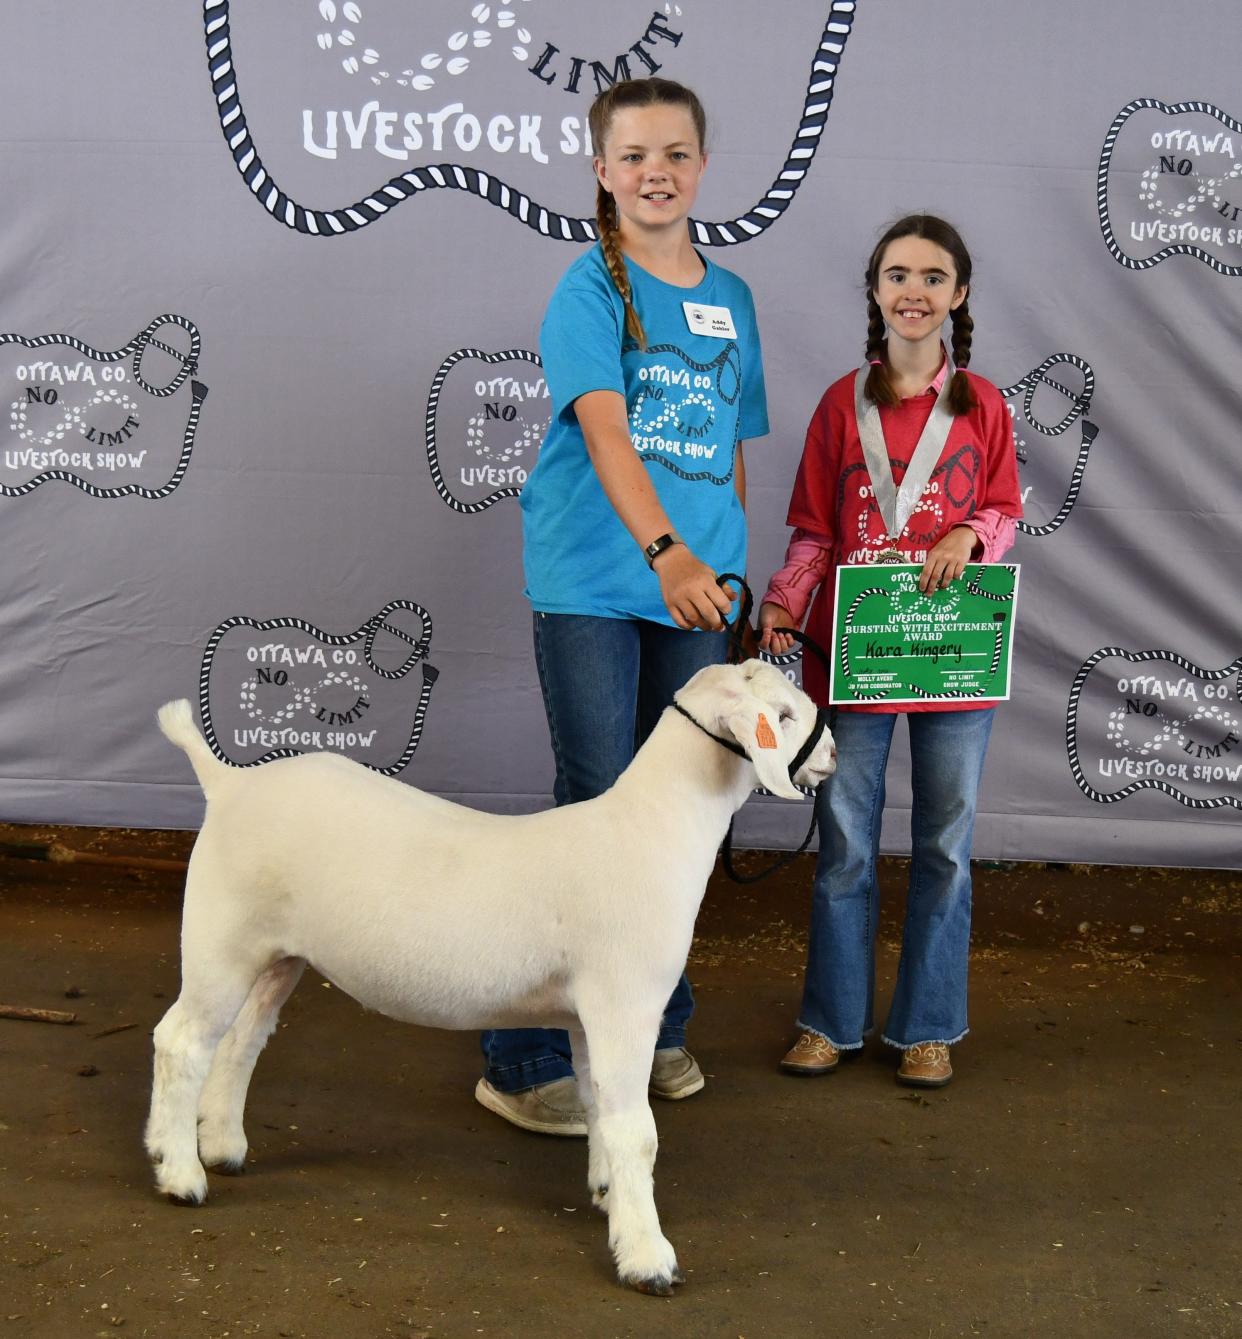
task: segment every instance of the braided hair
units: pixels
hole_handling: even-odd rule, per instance
[[[618,81],[598,95],[588,113],[589,130],[596,155],[601,156],[614,115],[618,110],[656,105],[680,106],[685,108],[693,120],[701,151],[706,139],[706,118],[701,102],[692,90],[675,81],[654,77]],[[633,301],[632,288],[620,244],[620,224],[615,198],[601,183],[597,181],[596,226],[602,252],[611,278],[624,303],[626,331],[643,350],[647,347],[646,335]]]
[[[865,273],[868,325],[865,355],[870,365],[864,389],[865,396],[876,405],[893,407],[900,401],[891,379],[887,356],[886,325],[874,294],[879,281],[884,255],[891,243],[909,236],[928,240],[949,254],[954,264],[957,287],[969,288],[972,266],[970,255],[960,235],[952,225],[935,215],[915,214],[899,219],[886,230],[873,251]],[[968,311],[968,296],[951,313],[952,332],[950,353],[956,369],[949,388],[948,405],[955,416],[968,412],[977,402],[964,369],[969,365],[974,322]]]

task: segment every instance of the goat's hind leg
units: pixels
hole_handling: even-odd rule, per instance
[[[207,1167],[225,1174],[243,1173],[248,1145],[243,1122],[247,1090],[259,1055],[275,1028],[280,1010],[300,980],[306,964],[303,958],[282,958],[259,974],[239,1014],[217,1047],[198,1104],[198,1145],[200,1161]]]
[[[608,1196],[609,1174],[607,1157],[598,1126],[598,1113],[590,1064],[590,1055],[585,1034],[580,1027],[569,1031],[574,1071],[580,1098],[587,1116],[588,1134],[588,1188],[592,1204],[604,1214],[608,1212]]]
[[[198,1157],[197,1120],[199,1098],[218,1043],[232,1025],[255,980],[258,969],[231,964],[226,967],[219,957],[194,972],[184,963],[181,994],[154,1031],[154,1078],[151,1109],[146,1128],[145,1145],[156,1166],[157,1189],[181,1204],[200,1204],[207,1196],[206,1176]]]

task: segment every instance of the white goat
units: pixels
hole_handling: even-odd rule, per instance
[[[189,702],[172,702],[158,712],[162,732],[189,755],[209,804],[190,862],[183,910],[181,995],[156,1028],[154,1086],[146,1136],[159,1190],[182,1202],[200,1204],[208,1193],[203,1164],[237,1172],[248,1153],[242,1113],[254,1063],[307,962],[365,1006],[406,1021],[456,1030],[540,1026],[568,1029],[589,1130],[588,1181],[593,1201],[608,1213],[610,1242],[620,1278],[641,1291],[666,1295],[681,1278],[673,1248],[661,1233],[652,1193],[657,1137],[646,1088],[662,1010],[685,964],[699,905],[728,822],[759,781],[774,793],[796,800],[789,764],[816,726],[816,707],[780,671],[757,661],[702,669],[676,696],[682,712],[670,708],[614,787],[594,800],[526,816],[498,816],[467,809],[380,775],[339,755],[313,754],[239,770],[217,760],[195,727]],[[835,767],[835,748],[826,729],[795,776],[803,784],[818,785]]]

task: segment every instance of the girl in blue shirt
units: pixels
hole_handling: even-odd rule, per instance
[[[613,785],[678,689],[699,669],[726,657],[725,623],[733,597],[716,583],[717,572],[744,570],[746,546],[744,440],[768,432],[760,347],[752,298],[743,280],[707,260],[692,244],[689,216],[706,163],[704,110],[693,91],[659,77],[619,82],[597,97],[589,116],[597,181],[597,244],[574,262],[556,287],[543,323],[540,344],[553,415],[539,460],[522,493],[526,592],[534,611],[535,653],[556,766],[554,797],[558,805],[592,798]],[[585,1136],[587,1123],[575,1087],[570,1040],[564,1032],[526,1029],[484,1033],[486,1068],[475,1095],[484,1106],[525,1129]],[[660,1022],[650,1088],[653,1095],[678,1100],[703,1088],[703,1075],[683,1045],[694,998],[684,974]],[[614,872],[624,897],[624,870]]]

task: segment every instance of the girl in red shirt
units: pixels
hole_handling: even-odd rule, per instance
[[[835,568],[885,558],[923,565],[918,585],[926,593],[959,579],[968,562],[996,562],[1011,545],[1021,504],[1011,420],[997,388],[968,369],[973,323],[968,310],[971,258],[956,229],[933,215],[911,215],[893,224],[878,242],[867,267],[868,329],[865,366],[829,386],[812,417],[788,513],[794,531],[784,566],[769,584],[760,612],[761,647],[780,655],[795,645],[777,626],[800,626],[810,604],[807,632],[824,647],[831,641]],[[877,863],[887,761],[896,720],[908,719],[912,770],[912,852],[909,897],[897,981],[882,1040],[903,1052],[897,1080],[915,1086],[943,1086],[952,1076],[948,1048],[964,1036],[971,896],[970,855],[976,800],[995,703],[969,701],[840,706],[834,728],[839,768],[818,795],[819,854],[814,883],[809,956],[797,1039],[780,1064],[792,1074],[824,1074],[837,1068],[842,1051],[859,1049],[873,1025],[874,949],[878,910]],[[804,688],[822,705],[827,705],[827,677],[814,657],[803,657]],[[941,328],[951,320],[951,355],[941,345]]]

